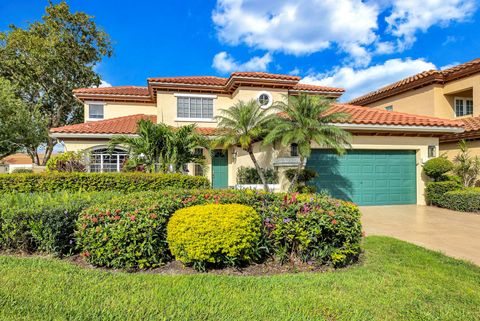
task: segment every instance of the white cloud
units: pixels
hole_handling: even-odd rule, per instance
[[[108,82],[104,80],[101,80],[101,82],[99,86],[100,87],[112,87],[112,85]]]
[[[236,71],[265,71],[272,60],[271,54],[267,53],[263,56],[259,57],[259,56],[252,57],[249,61],[242,63],[237,62],[231,55],[224,51],[218,53],[214,56],[212,66],[217,70],[223,73],[228,73]]]
[[[376,39],[376,35],[378,10],[375,4],[366,4],[359,0],[284,0],[266,1],[244,0],[218,0],[212,18],[217,28],[218,35],[221,40],[232,45],[237,45],[243,43],[250,47],[271,51],[280,51],[288,54],[301,55],[308,54],[324,50],[335,44],[342,50],[351,54],[355,61],[369,56],[365,47],[373,43]]]
[[[346,88],[346,93],[342,97],[341,101],[347,101],[361,95],[420,72],[427,70],[436,69],[435,65],[422,59],[413,59],[408,58],[404,59],[394,59],[388,60],[381,64],[376,65],[361,69],[355,69],[351,67],[337,67],[327,74],[317,74],[304,77],[301,82],[312,84]]]
[[[447,26],[451,21],[463,21],[471,17],[476,9],[476,5],[475,0],[396,0],[392,2],[392,12],[385,19],[389,26],[388,31],[398,38],[398,45],[400,50],[410,47],[414,43],[416,39],[415,35],[417,31],[425,32],[433,25]]]
[[[475,0],[316,0],[217,0],[216,8],[211,15],[217,30],[217,35],[220,40],[230,45],[244,44],[251,48],[296,55],[304,55],[330,49],[346,53],[348,58],[343,62],[358,67],[364,67],[370,64],[372,55],[392,54],[409,48],[415,41],[417,32],[425,32],[433,25],[447,26],[454,21],[460,22],[470,18],[477,8]],[[385,16],[386,28],[379,29],[378,20],[380,15]],[[393,39],[386,40],[383,33],[388,33]]]
[[[288,74],[296,76],[300,74],[300,69],[297,67],[296,67],[292,70],[288,73]]]

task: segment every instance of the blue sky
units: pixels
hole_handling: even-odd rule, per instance
[[[301,76],[303,82],[347,88],[345,100],[426,69],[440,68],[480,57],[480,17],[478,0],[373,0],[369,1],[349,0],[220,0],[216,1],[198,0],[183,1],[69,0],[73,11],[83,11],[95,17],[95,21],[111,36],[115,52],[114,57],[104,60],[97,68],[105,82],[112,85],[146,85],[146,77],[188,75],[211,75],[226,76],[234,70],[251,70],[295,74]],[[24,27],[30,21],[39,20],[48,2],[41,0],[1,0],[0,5],[0,30],[7,30],[9,23]]]

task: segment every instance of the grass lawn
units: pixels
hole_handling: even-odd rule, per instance
[[[310,273],[256,277],[205,275],[184,275],[172,276],[145,274],[114,273],[84,269],[60,260],[41,258],[21,258],[0,256],[0,320],[457,320],[480,320],[480,268],[404,242],[384,237],[366,237],[365,244],[365,253],[363,265],[333,272],[320,274]]]

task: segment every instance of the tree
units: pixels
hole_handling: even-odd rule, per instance
[[[213,144],[220,146],[226,149],[232,146],[239,146],[248,153],[257,171],[265,190],[268,191],[268,185],[263,170],[258,163],[253,150],[254,143],[260,141],[267,133],[269,125],[275,116],[259,106],[259,105],[254,99],[247,102],[240,101],[230,108],[221,110],[221,115],[216,117],[218,121],[218,128],[219,136]]]
[[[344,122],[351,116],[347,114],[339,112],[331,112],[332,102],[330,99],[319,96],[314,96],[303,94],[296,96],[288,96],[286,102],[279,102],[275,104],[274,108],[280,112],[280,117],[277,118],[270,132],[265,138],[264,143],[269,144],[279,141],[282,146],[288,146],[292,144],[297,144],[300,157],[300,161],[297,167],[296,173],[292,179],[290,189],[295,188],[300,174],[304,168],[305,159],[311,155],[311,143],[314,142],[323,147],[330,148],[339,154],[345,153],[345,147],[350,145],[351,134],[332,123],[337,122]]]
[[[473,157],[470,154],[468,146],[465,140],[461,140],[458,145],[461,152],[455,157],[454,162],[454,170],[455,174],[459,176],[462,180],[462,184],[466,187],[470,187],[475,186],[479,176],[480,172],[480,160],[478,156]]]
[[[31,151],[44,141],[48,135],[46,123],[42,118],[37,108],[30,109],[24,102],[15,95],[15,90],[9,81],[0,77],[0,159],[19,151],[27,151],[33,159],[34,156]],[[36,161],[39,162],[37,157]],[[35,156],[38,157],[37,153]]]
[[[162,123],[158,124],[155,124],[149,120],[140,120],[138,123],[137,136],[126,136],[128,135],[114,136],[109,143],[109,149],[113,151],[114,148],[120,145],[128,148],[128,152],[132,158],[144,164],[147,172],[155,172],[155,164],[160,163],[165,163],[165,160],[168,154],[167,150],[170,144],[172,132],[168,126]]]
[[[101,79],[94,69],[104,56],[112,56],[112,49],[108,35],[97,27],[91,16],[81,12],[72,13],[67,3],[63,1],[55,5],[50,1],[41,22],[35,22],[30,24],[24,29],[12,25],[8,31],[0,33],[0,76],[5,78],[15,85],[17,96],[21,98],[28,107],[32,115],[38,110],[47,123],[48,128],[63,126],[81,121],[83,116],[83,106],[72,94],[73,88],[99,86]],[[47,145],[42,165],[46,164],[57,141],[47,135],[43,142]],[[28,146],[28,151],[35,163],[39,164],[37,146]]]
[[[165,165],[173,165],[173,170],[176,172],[182,172],[184,164],[195,163],[203,166],[205,163],[205,157],[201,154],[194,153],[196,148],[209,148],[210,143],[205,137],[197,133],[195,124],[192,124],[173,129],[172,133],[168,136],[167,151],[167,156],[165,159]]]

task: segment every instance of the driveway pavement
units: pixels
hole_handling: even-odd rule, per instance
[[[480,266],[480,214],[462,213],[428,206],[406,205],[399,205],[397,206],[366,206],[360,208],[363,214],[362,221],[366,235],[382,235],[394,237],[409,242],[434,250],[440,251],[450,256],[468,260]]]

